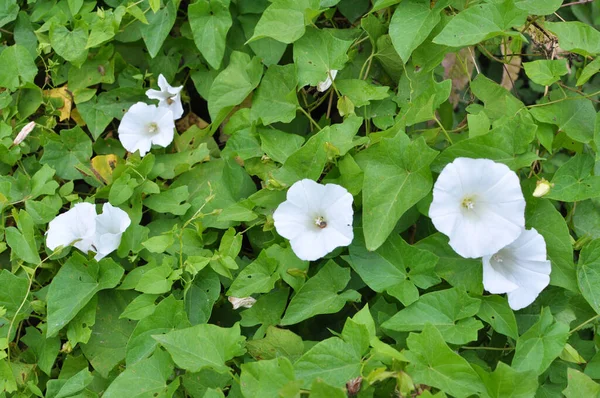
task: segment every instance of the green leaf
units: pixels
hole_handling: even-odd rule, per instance
[[[403,352],[410,362],[406,372],[411,375],[414,383],[424,384],[435,387],[450,395],[458,397],[467,397],[471,395],[479,396],[486,389],[479,376],[473,369],[466,360],[450,349],[446,344],[440,332],[433,325],[426,325],[420,334],[411,333],[407,339],[408,351]]]
[[[76,66],[79,67],[86,61],[88,52],[87,47],[86,49],[89,33],[86,22],[80,21],[76,22],[73,30],[69,30],[63,25],[59,23],[51,23],[49,34],[50,42],[54,51],[67,61],[72,63]]]
[[[251,397],[279,397],[279,391],[288,383],[295,380],[294,372],[294,368],[290,360],[284,357],[273,359],[247,363],[241,365],[241,371],[240,382],[244,396]]]
[[[294,365],[297,379],[304,381],[303,388],[310,388],[311,384],[318,378],[326,379],[330,385],[340,387],[345,386],[345,383],[351,379],[359,376],[361,368],[361,358],[352,347],[352,346],[336,336],[319,342],[304,354]]]
[[[509,306],[506,298],[496,295],[487,296],[481,297],[481,306],[477,315],[481,319],[486,322],[489,323],[496,332],[501,333],[516,340],[518,337],[518,331],[516,319],[513,311]]]
[[[34,353],[37,364],[42,371],[48,375],[51,375],[52,368],[60,350],[61,343],[59,337],[48,338],[37,329],[31,326],[26,328],[26,334],[21,339],[32,351]]]
[[[208,106],[211,119],[213,124],[219,124],[235,106],[241,103],[259,84],[262,74],[263,68],[259,58],[256,57],[251,59],[247,54],[239,52],[232,52],[229,64],[215,79],[210,89],[208,100]]]
[[[294,42],[300,38],[305,34],[305,26],[310,24],[314,16],[318,15],[319,5],[319,0],[275,0],[269,6],[262,15],[255,28],[251,41],[266,37],[270,37],[278,41],[289,44]]]
[[[128,341],[127,346],[126,362],[128,367],[142,361],[153,353],[158,345],[157,341],[152,336],[167,333],[173,330],[185,328],[191,326],[186,314],[183,301],[175,299],[172,294],[159,303],[152,314],[138,322]]]
[[[225,363],[230,360],[245,353],[243,346],[245,339],[240,333],[240,328],[237,323],[231,328],[223,328],[209,324],[201,324],[188,328],[172,331],[166,334],[153,336],[171,355],[178,367],[193,372],[197,372],[205,368],[209,368],[221,373],[229,372],[229,368]]]
[[[353,41],[347,40],[343,40],[333,35],[334,31],[325,29],[321,30],[313,28],[309,28],[301,39],[294,43],[293,50],[293,57],[298,73],[298,85],[301,87],[308,85],[315,86],[320,82],[326,80],[330,70],[342,70],[348,59],[347,52]]]
[[[336,86],[342,95],[347,96],[353,103],[356,107],[367,105],[374,100],[382,100],[389,97],[389,87],[383,86],[375,86],[363,80],[357,79],[348,79],[346,80],[340,80],[336,82]]]
[[[171,288],[173,281],[168,278],[172,273],[172,269],[166,262],[161,265],[156,267],[153,267],[145,272],[140,278],[135,287],[135,290],[148,294],[158,294],[167,293]],[[158,248],[155,247],[150,249],[150,245],[147,240],[144,243],[151,252],[158,252]],[[163,235],[160,237],[171,236],[173,235]],[[168,241],[172,243],[172,239]],[[163,250],[159,252],[165,251]]]
[[[589,25],[578,21],[574,22],[545,22],[544,27],[557,36],[560,48],[565,51],[572,52],[586,56],[593,56],[600,53],[600,32]]]
[[[248,42],[249,46],[256,55],[261,58],[263,63],[267,66],[270,66],[278,64],[287,48],[287,44],[276,40],[270,37],[266,37],[259,39]],[[262,15],[260,14],[246,14],[238,16],[238,18],[244,31],[245,37],[246,39],[250,40],[254,34],[256,26]]]
[[[184,297],[185,307],[189,319],[192,325],[207,323],[211,315],[214,304],[220,296],[221,289],[221,285],[217,274],[208,269],[204,269],[198,273],[191,284],[186,288]]]
[[[151,57],[154,58],[159,52],[164,42],[167,38],[175,22],[177,15],[177,8],[173,0],[167,0],[164,8],[155,13],[146,13],[148,24],[142,24],[139,28],[142,38],[147,47]]]
[[[95,379],[87,368],[87,361],[86,363],[86,368],[81,370],[70,377],[66,378],[52,379],[48,381],[46,394],[46,398],[62,398],[71,397],[85,389]],[[63,376],[62,371],[60,376]]]
[[[276,272],[278,264],[275,260],[269,257],[266,251],[261,251],[258,257],[241,271],[231,285],[226,294],[229,296],[240,297],[247,297],[253,294],[260,293],[268,293],[273,289],[275,282],[279,280],[279,273]]]
[[[342,309],[347,301],[358,301],[360,296],[356,291],[352,290],[345,291],[341,294],[336,293],[344,289],[350,280],[350,270],[339,266],[333,261],[328,261],[323,268],[303,285],[292,299],[280,324],[283,325],[292,325],[319,314],[326,314],[335,313]]]
[[[560,354],[563,350],[569,336],[569,326],[561,322],[555,320],[548,308],[544,308],[538,321],[518,338],[515,353],[512,362],[512,367],[518,371],[534,371],[536,375],[541,375]]]
[[[273,326],[269,326],[266,332],[266,337],[258,340],[254,339],[247,342],[248,353],[256,359],[272,359],[282,357],[287,357],[290,361],[294,362],[301,357],[304,351],[304,345],[301,337],[290,331],[285,329],[280,329]]]
[[[1,3],[0,6],[0,28],[16,19],[19,11],[19,5],[17,4],[17,0],[8,0]]]
[[[368,250],[375,250],[384,243],[400,218],[408,209],[414,205],[430,191],[432,186],[432,179],[429,165],[437,155],[436,151],[430,148],[422,137],[412,141],[401,131],[393,138],[385,138],[378,144],[360,153],[356,160],[364,171],[363,192],[363,221],[366,246]]]
[[[594,167],[594,158],[588,154],[576,154],[558,169],[550,182],[554,185],[545,197],[549,199],[553,199],[568,202],[574,202],[592,198],[600,195],[600,176],[590,175]]]
[[[399,4],[394,13],[389,26],[389,33],[394,47],[400,56],[403,62],[406,63],[412,53],[428,36],[441,19],[440,12],[447,2],[443,1],[431,8],[429,3],[424,2],[420,0],[404,0]]]
[[[356,229],[354,241],[349,248],[350,256],[350,264],[354,270],[369,287],[377,292],[386,292],[399,300],[405,305],[409,305],[419,297],[413,282],[424,288],[428,288],[440,280],[432,273],[439,258],[428,251],[422,250],[408,244],[398,235],[391,235],[376,251],[370,252],[364,246],[364,240],[362,236],[362,229]],[[433,280],[421,279],[417,276],[414,281],[408,281],[409,276],[408,269],[415,274],[428,272],[433,275]],[[415,290],[416,296],[410,293]]]
[[[73,180],[83,178],[83,174],[74,167],[81,163],[85,164],[89,162],[92,155],[92,143],[90,139],[80,127],[77,126],[68,130],[62,129],[59,136],[53,136],[49,142],[45,145],[43,154],[39,163],[47,164],[55,170],[58,177],[69,180]]]
[[[583,296],[593,309],[600,314],[600,292],[598,288],[600,281],[600,239],[594,240],[584,247],[580,254],[577,270],[577,279],[579,288]]]
[[[577,141],[584,143],[590,142],[593,138],[596,113],[594,106],[590,100],[582,97],[578,98],[574,96],[563,97],[557,92],[549,97],[554,101],[559,101],[538,106],[530,109],[531,115],[540,122],[552,124],[556,125],[571,138]]]
[[[98,291],[115,287],[119,282],[125,271],[120,266],[110,259],[104,259],[99,263],[95,261],[89,261],[79,253],[74,252],[69,259],[60,269],[50,284],[47,297],[48,317],[48,337],[53,337],[85,306]]]
[[[576,85],[580,86],[584,84],[600,70],[600,57],[598,57],[585,66],[577,80]]]
[[[126,355],[126,348],[129,338],[135,327],[135,323],[128,319],[119,319],[119,316],[127,305],[135,297],[135,293],[126,291],[113,290],[100,291],[98,294],[98,304],[96,310],[96,321],[93,327],[91,336],[87,344],[81,346],[82,351],[93,367],[102,377],[107,378],[112,369],[120,362],[124,360]]]
[[[334,387],[325,382],[319,378],[314,380],[311,386],[311,390],[310,395],[311,398],[344,398],[348,396],[348,395],[344,389],[339,387]]]
[[[479,368],[476,368],[485,385],[487,391],[487,395],[491,398],[502,398],[506,397],[523,398],[533,398],[536,394],[538,383],[536,375],[533,371],[518,372],[503,362],[499,362],[494,372],[488,373],[484,371],[479,371]]]
[[[36,243],[34,233],[34,225],[32,217],[25,210],[20,210],[16,218],[18,229],[14,227],[9,227],[5,229],[6,238],[6,242],[12,249],[11,257],[22,260],[29,263],[38,265],[41,261],[38,252],[38,246]]]
[[[136,320],[140,320],[149,316],[154,312],[156,308],[155,304],[154,304],[159,295],[155,294],[142,294],[137,297],[130,303],[128,305],[120,315],[118,319],[125,318]]]
[[[97,47],[106,42],[113,39],[118,32],[119,27],[122,17],[126,10],[118,8],[114,10],[105,10],[103,17],[98,17],[94,23],[92,24],[90,34],[87,41],[86,49]]]
[[[268,68],[256,93],[253,99],[251,115],[253,120],[261,120],[262,125],[268,125],[277,122],[290,123],[296,116],[296,112],[299,105],[296,91],[298,77],[297,79],[296,68],[292,63],[288,65],[273,65]]]
[[[189,196],[188,187],[183,186],[172,189],[169,189],[158,194],[152,195],[143,200],[143,204],[147,207],[159,213],[169,213],[177,215],[184,215],[191,206],[189,203],[180,203],[186,201]]]
[[[157,349],[152,356],[134,364],[130,365],[112,381],[102,396],[108,398],[116,398],[129,397],[142,398],[167,397],[169,388],[167,383],[173,371],[173,364],[167,353]],[[177,379],[172,383],[179,383]]]
[[[432,324],[439,330],[445,341],[454,344],[464,344],[477,339],[477,331],[483,327],[482,323],[472,318],[479,310],[481,301],[471,297],[461,289],[453,288],[423,295],[414,303],[402,310],[382,324],[383,328],[396,331],[419,331],[424,329],[426,325]]]
[[[515,0],[515,6],[521,9],[526,11],[531,14],[538,15],[547,15],[552,14],[559,9],[563,2],[562,0]]]
[[[249,327],[260,325],[254,334],[254,339],[263,337],[267,328],[279,324],[286,306],[289,293],[289,289],[285,288],[283,289],[275,289],[268,293],[261,295],[253,306],[249,309],[244,310],[241,314],[240,326]]]
[[[0,327],[2,327],[0,334],[0,339],[5,338],[11,341],[17,329],[16,324],[26,318],[31,310],[30,304],[27,298],[29,290],[28,279],[11,274],[8,270],[4,269],[0,271],[0,285],[4,287],[0,291],[0,308],[4,308],[5,312],[0,318]],[[11,336],[7,335],[10,323],[14,319],[15,323],[11,331]]]
[[[587,375],[573,368],[568,368],[567,370],[568,386],[562,392],[566,398],[595,397],[600,397],[600,384],[596,383]]]
[[[570,236],[569,229],[563,217],[560,213],[549,200],[536,198],[527,194],[526,219],[526,228],[535,228],[544,238],[547,249],[547,254],[552,266],[550,284],[563,287],[574,292],[578,292],[577,281],[573,259],[573,248],[570,242]]]
[[[519,26],[523,25],[529,14],[525,11],[514,7],[514,0],[506,0],[502,2],[487,3],[472,5],[455,16],[433,40],[434,43],[453,47],[462,47],[473,45],[496,36],[505,34],[505,30],[507,30],[514,26]]]
[[[93,97],[91,100],[78,104],[77,109],[85,122],[93,138],[96,139],[101,135],[113,119],[112,115],[106,113],[97,107],[97,97]]]
[[[194,40],[196,46],[212,68],[218,70],[220,67],[225,51],[227,34],[232,24],[232,19],[229,10],[230,0],[199,0],[188,7],[188,17]]]
[[[210,151],[207,147],[206,143],[202,143],[196,148],[181,151],[181,152],[165,154],[159,154],[155,156],[155,161],[152,170],[148,176],[151,179],[158,177],[165,179],[171,179],[187,171],[198,163],[209,160]]]
[[[528,77],[534,82],[541,85],[549,86],[560,80],[560,77],[568,73],[567,63],[566,59],[562,59],[558,60],[540,60],[529,62],[524,62],[523,66]]]
[[[0,70],[0,86],[5,87],[10,91],[14,91],[20,86],[33,81],[38,72],[38,68],[35,64],[34,60],[29,52],[25,47],[15,44],[15,45],[7,47],[0,53],[0,64],[4,66]]]

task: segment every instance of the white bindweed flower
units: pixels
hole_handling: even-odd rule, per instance
[[[131,222],[129,215],[124,211],[117,207],[112,206],[109,202],[103,205],[103,214],[96,216],[96,226],[94,242],[96,253],[95,259],[98,261],[117,249],[121,241],[122,234],[129,226]]]
[[[543,178],[541,180],[537,181],[535,190],[532,194],[532,196],[537,197],[542,197],[548,194],[554,185],[547,180]]]
[[[231,296],[230,297],[229,295],[228,300],[232,305],[234,310],[236,310],[242,307],[246,308],[250,308],[255,304],[257,300],[252,297],[247,297],[239,298]]]
[[[279,235],[290,240],[291,246],[297,257],[303,260],[312,261],[319,259],[332,251],[337,247],[349,245],[353,239],[352,221],[353,222],[352,196],[344,187],[334,184],[323,185],[308,179],[304,179],[293,184],[287,192],[287,200],[279,205],[273,215],[275,227]]]
[[[175,126],[172,112],[167,107],[158,107],[154,105],[149,105],[142,102],[138,102],[130,107],[124,116],[118,128],[119,138],[124,148],[128,151],[133,153],[138,150],[142,158],[150,149],[153,144],[163,147],[167,147],[173,140]]]
[[[433,188],[433,200],[430,207],[429,214],[435,227],[449,237],[449,243],[456,253],[466,258],[475,258],[493,254],[517,239],[524,227],[524,217],[525,201],[521,189],[518,176],[505,165],[486,159],[457,158],[442,170]]]
[[[158,85],[161,90],[150,89],[146,91],[146,94],[149,99],[159,100],[159,107],[167,107],[173,114],[173,118],[176,120],[182,117],[184,111],[181,100],[181,91],[184,86],[173,87],[167,82],[164,76],[161,73],[158,78]]]
[[[31,132],[35,127],[37,123],[33,121],[28,123],[28,124],[24,126],[15,138],[13,142],[13,145],[17,145],[24,141],[25,139]]]
[[[86,253],[92,249],[96,230],[96,224],[95,220],[97,216],[96,210],[94,205],[89,203],[78,203],[66,212],[57,216],[49,223],[49,227],[46,235],[46,244],[49,249],[54,251],[57,247],[61,246],[65,247],[71,245]]]
[[[531,304],[550,281],[551,263],[547,260],[546,245],[544,239],[534,228],[530,230],[524,230],[516,240],[493,255],[483,257],[483,285],[486,290],[495,294],[507,293],[509,305],[514,310],[519,310]]]
[[[329,70],[327,74],[327,76],[325,80],[318,83],[317,85],[317,89],[319,92],[323,92],[330,88],[338,72],[337,70]]]

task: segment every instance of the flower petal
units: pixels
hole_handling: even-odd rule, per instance
[[[155,118],[158,128],[156,134],[152,136],[151,141],[153,144],[161,146],[166,147],[171,144],[174,138],[174,132],[175,126],[172,112],[167,108],[161,108],[159,107],[155,116]]]
[[[117,207],[112,206],[109,202],[103,205],[103,213],[96,217],[96,231],[94,239],[94,244],[97,250],[97,254],[95,257],[98,261],[118,248],[123,233],[129,226],[131,222],[129,215],[124,211]]]
[[[281,203],[275,211],[273,215],[274,222],[277,233],[283,237],[291,240],[295,238],[300,234],[305,233],[308,228],[313,226],[314,221],[305,211],[289,201]]]
[[[95,224],[96,210],[94,205],[89,203],[78,203],[65,213],[59,215],[50,221],[48,230],[46,236],[46,245],[50,250],[54,250],[60,246],[67,246],[72,245],[85,253],[92,250],[93,239],[95,234]]]
[[[290,242],[292,249],[298,258],[307,261],[314,261],[323,257],[332,251],[333,249],[328,245],[327,240],[321,230],[317,228],[313,229],[308,229],[292,240]]]
[[[319,209],[322,197],[325,191],[325,187],[310,179],[304,179],[294,183],[289,189],[287,193],[287,201],[291,202],[304,211],[307,212],[311,210],[316,213]]]

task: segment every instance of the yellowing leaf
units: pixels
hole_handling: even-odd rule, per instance
[[[59,122],[70,118],[71,114],[72,102],[72,96],[68,90],[67,85],[61,87],[49,90],[45,90],[44,93],[45,96],[53,98],[58,98],[63,100],[63,106],[59,108],[60,112]]]
[[[94,157],[91,161],[91,168],[95,175],[100,179],[107,184],[112,184],[112,175],[113,171],[119,162],[120,158],[113,154],[108,155],[101,155]]]

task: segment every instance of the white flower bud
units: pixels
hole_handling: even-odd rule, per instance
[[[13,145],[17,145],[24,141],[27,136],[29,135],[36,125],[35,121],[31,121],[31,122],[24,126],[13,141]]]
[[[228,301],[233,305],[233,309],[236,310],[241,307],[247,308],[251,308],[256,302],[257,300],[252,297],[237,298],[237,297],[230,296],[229,298],[228,296]]]
[[[542,197],[549,193],[554,184],[552,184],[548,181],[546,179],[542,178],[541,180],[537,181],[535,191],[534,189],[533,196],[536,197]]]

